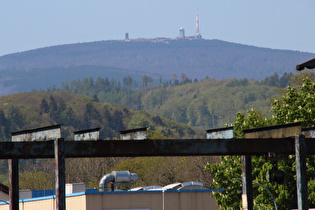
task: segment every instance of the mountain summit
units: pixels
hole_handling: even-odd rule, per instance
[[[33,73],[39,81],[45,80],[45,84],[53,85],[57,81],[61,82],[68,79],[82,79],[83,76],[105,76],[116,79],[122,79],[123,76],[133,75],[137,78],[145,74],[149,75],[155,78],[163,77],[163,79],[170,79],[174,74],[179,75],[183,74],[192,79],[202,79],[207,76],[211,78],[219,79],[232,78],[244,78],[260,80],[277,72],[280,76],[285,72],[294,72],[297,64],[314,57],[315,55],[310,53],[286,50],[276,50],[226,42],[218,40],[194,39],[179,39],[157,38],[155,39],[142,39],[101,41],[86,43],[71,44],[48,47],[17,53],[6,55],[0,57],[0,72],[2,72],[2,78],[0,85],[7,87],[23,74],[24,80]]]

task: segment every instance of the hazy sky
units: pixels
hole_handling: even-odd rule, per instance
[[[199,9],[200,31],[203,37],[207,39],[217,39],[232,42],[276,49],[288,49],[315,53],[315,0],[309,0],[195,0],[90,0],[0,0],[0,55],[55,45],[94,41],[123,39],[125,32],[129,32],[129,38],[152,38],[161,37],[174,38],[178,36],[180,27],[184,27],[186,35],[195,35],[195,20],[196,10]]]

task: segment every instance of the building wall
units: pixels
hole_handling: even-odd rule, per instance
[[[26,210],[55,210],[55,199],[49,198],[51,199],[38,199],[31,201],[32,199],[26,199],[27,201],[22,200],[22,202],[20,201],[19,205],[19,209]],[[9,205],[0,205],[0,210],[9,210]]]
[[[27,210],[41,210],[39,209],[48,210],[54,210],[55,208],[55,199],[47,199],[43,200],[37,200],[24,202],[20,202],[20,209]]]
[[[142,209],[159,210],[163,209],[163,202],[165,209],[174,210],[217,210],[218,207],[214,198],[210,197],[211,193],[210,191],[189,191],[185,192],[181,191],[169,191],[164,193],[160,191],[154,191],[150,192],[111,192],[103,193],[85,194],[69,196],[66,199],[66,210],[99,210],[122,209]],[[20,203],[20,209],[27,210],[55,210],[55,198],[51,197],[36,199],[27,199]],[[0,205],[0,210],[9,210],[9,205],[5,204]],[[164,196],[164,202],[162,201]]]
[[[146,130],[144,131],[139,131],[130,133],[122,134],[120,135],[120,139],[123,140],[143,140],[147,139],[147,132]]]
[[[5,193],[1,191],[0,192],[0,200],[3,201],[8,201],[9,199],[9,194]]]
[[[81,192],[85,192],[86,190],[86,185],[83,183],[72,183],[70,184],[66,184],[66,194],[71,194]]]
[[[19,193],[19,199],[27,199],[32,198],[32,191],[28,189],[26,190],[20,190]]]
[[[51,196],[49,196],[49,197],[37,199],[27,199],[24,201],[20,202],[19,208],[23,210],[55,210],[55,201],[56,203],[55,197]],[[81,195],[79,196],[71,196],[66,198],[66,209],[69,210],[88,210],[86,207],[86,197],[85,195]],[[9,210],[9,205],[0,205],[0,210]]]
[[[66,199],[66,209],[69,210],[88,210],[90,209],[86,208],[86,195],[82,195],[78,196],[74,196],[68,197]]]
[[[87,195],[87,204],[86,202],[87,209],[91,210],[104,209],[102,210],[113,209],[125,209],[148,208],[151,210],[159,210],[163,209],[163,193],[160,191],[156,192],[152,192],[122,193],[112,193]],[[174,210],[190,210],[194,209],[203,210],[215,210],[219,208],[216,204],[215,198],[210,197],[211,192],[207,191],[191,192],[184,192],[173,191],[169,192],[164,192],[164,208]]]

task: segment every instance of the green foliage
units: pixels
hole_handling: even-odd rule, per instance
[[[19,107],[15,105],[11,105],[9,108],[7,115],[7,117],[11,125],[11,129],[20,129],[24,126],[25,120],[24,122],[24,118],[21,112],[20,111]]]
[[[150,119],[149,120],[145,113],[144,114],[140,112],[137,114],[133,115],[129,122],[128,127],[128,129],[138,128],[145,127],[153,127],[153,124],[151,124]]]
[[[18,130],[57,124],[63,124],[62,134],[66,139],[70,139],[73,131],[95,127],[102,127],[101,136],[112,139],[119,136],[119,131],[128,128],[142,127],[149,126],[162,132],[150,131],[150,138],[156,138],[160,139],[167,138],[197,138],[203,136],[204,130],[193,128],[186,125],[180,124],[159,116],[151,115],[144,111],[136,112],[121,106],[106,104],[99,101],[109,100],[121,102],[137,109],[144,107],[151,113],[162,114],[169,118],[184,122],[190,125],[208,128],[218,126],[234,119],[235,110],[242,110],[249,106],[267,104],[269,95],[276,93],[271,88],[249,81],[247,86],[226,87],[229,80],[223,81],[209,79],[196,83],[188,82],[186,76],[181,74],[182,86],[177,79],[176,87],[168,85],[158,88],[149,89],[150,84],[147,85],[148,89],[144,91],[136,91],[131,86],[132,78],[127,78],[122,88],[117,81],[99,78],[95,82],[91,77],[81,81],[73,81],[63,86],[64,90],[75,93],[82,93],[92,97],[87,97],[60,92],[53,88],[46,92],[33,92],[0,97],[0,123],[1,127],[0,140],[9,140],[10,132]],[[165,176],[169,178],[160,181],[161,185],[167,182],[178,181],[199,180],[205,183],[210,183],[209,175],[205,175],[202,169],[206,162],[213,162],[202,158],[156,159],[169,163],[170,167],[166,165],[164,169],[169,171]],[[90,186],[95,186],[104,173],[96,173],[92,176],[86,175],[86,170],[93,170],[82,165],[89,162],[81,159],[76,167],[74,160],[72,170],[77,170],[80,178]],[[39,187],[49,187],[41,182],[48,181],[43,176],[49,176],[50,171],[32,170],[22,169],[23,181],[30,182],[31,175],[38,176]],[[186,168],[190,175],[180,173]],[[115,166],[108,163],[107,171]],[[171,169],[178,164],[179,170]],[[142,183],[154,183],[148,180]],[[251,95],[258,95],[252,100]],[[108,159],[102,162],[107,165]],[[68,170],[69,177],[73,176]],[[151,160],[157,164],[159,161]],[[246,98],[247,104],[243,104]],[[69,181],[76,181],[69,178]],[[138,168],[138,163],[134,163]],[[157,171],[158,166],[154,166]]]
[[[272,124],[271,120],[262,115],[261,111],[252,109],[247,112],[247,116],[246,117],[243,113],[239,112],[236,114],[236,118],[234,122],[234,136],[237,138],[243,138],[243,130],[271,125]]]
[[[20,189],[28,189],[32,190],[45,189],[54,189],[55,178],[54,173],[53,171],[49,172],[39,171],[35,170],[31,170],[29,171],[25,171],[21,172],[19,176],[20,178],[20,186],[19,184]]]
[[[229,156],[221,157],[221,164],[206,165],[206,170],[209,170],[214,177],[214,182],[210,185],[216,189],[225,189],[222,192],[218,191],[213,194],[219,204],[221,209],[236,209],[241,207],[241,190],[242,186],[239,180],[242,174],[240,157]],[[296,183],[294,179],[295,172],[294,163],[295,159],[291,156],[285,160],[278,162],[278,168],[286,173],[286,180],[285,184],[269,183],[266,178],[267,171],[272,168],[272,164],[264,159],[266,157],[258,156],[252,156],[252,171],[253,181],[261,184],[268,188],[276,199],[279,209],[292,209],[296,204],[296,192],[295,187]],[[235,136],[238,138],[242,138],[243,134],[242,130],[266,126],[272,124],[272,120],[264,118],[259,111],[249,110],[247,116],[241,113],[237,113],[234,128]],[[273,209],[273,202],[268,193],[263,188],[253,184],[253,193],[255,209]]]
[[[241,188],[240,182],[234,179],[241,178],[242,171],[240,165],[241,167],[241,161],[239,156],[232,158],[228,156],[221,156],[220,159],[223,164],[207,164],[205,169],[211,172],[214,177],[214,181],[210,186],[218,191],[213,193],[213,196],[216,200],[218,205],[223,209],[240,209],[240,198],[242,193]]]
[[[0,160],[0,183],[2,183],[6,185],[10,184],[9,183],[9,179],[8,166],[8,160]]]
[[[290,82],[291,86],[295,87],[299,88],[298,87],[302,86],[303,82],[303,80],[307,78],[313,81],[315,81],[315,73],[311,70],[303,70],[292,76]]]
[[[266,78],[259,83],[266,85],[271,86],[282,88],[283,88],[287,87],[290,83],[290,81],[292,81],[293,74],[291,73],[284,73],[282,77],[278,77],[280,76],[276,72],[271,76]]]
[[[41,106],[40,104],[41,112],[44,113],[48,113],[49,107],[46,99],[43,98],[41,101]]]
[[[303,84],[300,88],[288,87],[286,92],[283,96],[281,100],[273,100],[271,111],[276,115],[275,119],[276,124],[281,124],[291,122],[297,122],[295,121],[303,122],[304,127],[308,127],[315,126],[315,94],[314,96],[315,90],[315,86],[314,82],[307,78],[303,80]]]
[[[271,97],[279,94],[273,86],[280,85],[282,80],[287,84],[287,79],[291,77],[289,74],[285,74],[281,77],[275,74],[261,82],[253,81],[246,79],[217,80],[209,78],[201,81],[192,82],[185,74],[181,74],[180,79],[178,79],[177,74],[173,74],[171,81],[162,82],[161,77],[158,84],[155,84],[153,79],[147,75],[142,76],[140,83],[140,89],[137,89],[137,82],[130,76],[123,78],[123,87],[117,81],[99,77],[94,81],[92,78],[87,78],[81,81],[71,81],[63,85],[62,91],[66,91],[72,93],[86,95],[103,102],[119,104],[124,105],[133,110],[145,110],[156,115],[160,115],[179,122],[206,129],[224,126],[226,124],[231,124],[235,119],[235,113],[239,111],[244,111],[253,108],[260,108],[263,113],[267,113]],[[275,78],[276,83],[266,82]]]
[[[170,139],[174,139],[170,136],[165,136],[161,131],[157,130],[151,130],[151,128],[148,128],[147,133],[148,131],[148,139],[165,139],[163,140]]]
[[[101,138],[107,138],[114,139],[119,137],[119,131],[125,129],[129,126],[149,126],[153,128],[159,129],[159,131],[153,130],[149,130],[149,138],[154,139],[171,139],[170,134],[174,134],[173,138],[182,138],[189,137],[200,138],[205,131],[187,126],[156,115],[151,115],[144,111],[132,111],[123,106],[106,104],[85,96],[74,95],[63,92],[57,92],[49,93],[41,92],[24,93],[0,97],[0,122],[3,129],[0,133],[0,137],[1,141],[8,140],[10,132],[19,129],[28,129],[35,128],[33,126],[40,127],[59,123],[63,124],[62,129],[62,135],[66,140],[73,139],[73,131],[95,127],[101,127]],[[111,169],[123,159],[103,158],[97,159],[82,158],[78,159],[66,159],[66,182],[85,182],[88,187],[98,187],[99,181],[103,175],[111,172]],[[27,161],[23,160],[20,164],[20,187],[24,189],[54,189],[54,164],[51,162],[33,160]],[[8,183],[8,166],[7,161],[0,161],[0,181],[4,183]],[[173,171],[166,174],[170,177],[166,180],[175,180]],[[177,168],[178,177],[187,177],[187,174],[179,175],[181,170]],[[170,169],[176,165],[177,161],[171,161]],[[87,121],[90,127],[84,127]],[[204,165],[204,162],[199,162],[199,166]],[[185,162],[186,166],[190,164],[188,160]],[[154,168],[159,169],[158,164]]]
[[[98,188],[100,179],[116,164],[120,161],[121,158],[67,158],[66,161],[66,182],[69,183],[75,183],[84,182],[88,188]]]
[[[0,110],[0,130],[1,128],[0,133],[0,141],[7,141],[9,140],[10,130],[10,123],[9,119],[7,119],[3,110]]]
[[[141,79],[141,87],[144,89],[148,89],[149,87],[151,88],[153,83],[153,79],[149,76],[148,75],[144,75]]]
[[[315,109],[314,91],[315,93],[315,83],[306,77],[300,87],[288,87],[285,94],[278,100],[274,100],[270,111],[274,114],[272,118],[267,118],[263,116],[261,112],[252,110],[248,111],[247,116],[241,113],[237,113],[234,125],[234,133],[237,138],[243,138],[243,130],[253,128],[261,127],[269,125],[275,125],[299,121],[305,126],[315,126],[313,110]],[[252,171],[253,181],[262,184],[270,190],[275,198],[279,209],[289,209],[296,208],[297,203],[296,192],[296,180],[295,157],[291,155],[283,160],[277,162],[278,169],[284,171],[285,175],[285,182],[281,184],[277,183],[271,183],[267,181],[266,176],[267,171],[273,167],[273,164],[267,161],[262,157],[252,157]],[[209,164],[205,167],[214,177],[214,182],[210,185],[217,189],[225,189],[221,192],[217,191],[213,195],[216,199],[221,209],[236,209],[241,207],[241,195],[239,191],[241,188],[241,183],[235,182],[234,178],[241,178],[241,165],[239,157],[234,157],[226,156],[221,158],[221,163],[217,164]],[[273,204],[269,194],[262,188],[253,184],[253,193],[255,209],[269,209],[273,208]],[[311,206],[315,204],[314,182],[315,178],[315,167],[314,156],[307,157],[307,169],[309,193],[309,202]]]
[[[54,161],[51,159],[34,159],[32,160],[19,160],[20,169],[19,180],[20,178],[19,185],[20,189],[29,189],[33,190],[44,189],[54,189],[55,183],[55,172]]]
[[[77,95],[73,95],[63,92],[55,92],[51,93],[41,92],[34,92],[30,93],[24,93],[0,97],[0,141],[6,141],[10,139],[10,132],[24,129],[28,129],[56,124],[63,124],[62,134],[64,138],[72,138],[72,131],[100,127],[101,127],[101,138],[108,138],[119,137],[119,131],[129,128],[144,127],[150,127],[153,129],[158,129],[164,132],[168,135],[173,134],[174,137],[181,138],[192,136],[199,137],[203,135],[202,129],[193,129],[186,125],[177,123],[168,119],[154,115],[151,115],[144,111],[132,111],[123,106],[106,104],[101,102],[98,102],[88,97]],[[172,128],[172,134],[168,131]]]
[[[233,79],[225,86],[229,87],[244,86],[248,86],[249,84],[249,82],[247,78],[243,79],[240,79],[238,80],[234,78],[235,79]]]

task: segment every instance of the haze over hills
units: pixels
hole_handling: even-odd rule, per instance
[[[192,79],[203,79],[207,76],[214,79],[238,78],[244,78],[260,80],[276,72],[280,75],[295,71],[295,65],[311,58],[315,57],[315,54],[288,50],[278,50],[256,47],[217,40],[208,40],[156,38],[157,39],[144,39],[100,41],[88,43],[79,43],[48,47],[6,55],[0,57],[0,70],[1,74],[0,83],[0,95],[9,94],[14,92],[27,91],[34,89],[47,88],[52,85],[60,86],[64,82],[75,79],[82,79],[90,76],[95,78],[99,76],[122,80],[124,76],[132,75],[138,81],[145,74],[157,80],[161,75],[163,80],[169,80],[175,74],[179,77],[182,73]]]

